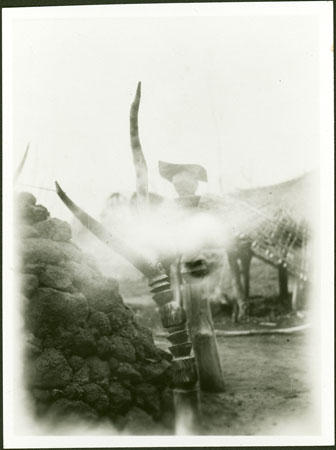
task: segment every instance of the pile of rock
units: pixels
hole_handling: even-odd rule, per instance
[[[168,428],[172,421],[172,403],[169,385],[171,380],[170,355],[154,345],[151,331],[136,323],[133,313],[123,302],[118,290],[118,283],[112,278],[106,278],[101,274],[92,258],[71,242],[71,227],[65,222],[51,217],[45,207],[36,204],[36,198],[30,193],[20,193],[17,199],[17,225],[16,229],[19,259],[18,267],[28,339],[26,357],[26,381],[35,403],[37,415],[50,416],[68,420],[69,416],[95,421],[108,418],[116,427],[131,429],[136,426],[139,433],[139,419],[149,433],[155,423],[164,423]]]

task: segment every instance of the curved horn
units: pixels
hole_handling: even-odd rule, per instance
[[[135,250],[132,249],[121,239],[107,231],[101,224],[74,203],[67,195],[56,181],[55,184],[57,193],[63,202],[80,222],[101,241],[113,250],[125,258],[135,267],[148,278],[152,278],[157,276],[162,275],[163,271],[148,261],[140,254]]]
[[[148,196],[148,171],[146,161],[142,150],[140,141],[139,137],[138,122],[138,114],[140,102],[141,94],[141,82],[139,82],[137,88],[135,98],[131,106],[130,113],[130,130],[131,144],[133,159],[134,164],[136,173],[136,187],[137,197],[140,202],[146,203]]]
[[[30,145],[28,142],[26,149],[26,150],[22,159],[15,173],[14,177],[14,181],[17,181],[18,178],[21,173],[22,170],[26,160],[28,153]]]

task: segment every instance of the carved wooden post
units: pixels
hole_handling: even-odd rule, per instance
[[[169,349],[173,356],[172,364],[173,372],[173,391],[175,411],[175,424],[178,429],[183,423],[183,429],[190,432],[197,427],[200,409],[198,378],[195,360],[195,358],[192,354],[192,343],[190,339],[187,324],[187,318],[185,310],[178,303],[175,299],[171,289],[168,275],[163,275],[152,278],[149,282],[150,289],[153,295],[154,301],[158,304],[160,317],[163,325],[169,333],[168,340],[172,344]]]
[[[223,392],[225,388],[218,350],[212,318],[208,300],[208,288],[206,279],[199,281],[198,277],[206,273],[206,269],[204,261],[200,260],[193,264],[192,270],[188,264],[183,265],[183,275],[185,283],[181,287],[183,303],[188,315],[188,322],[197,364],[201,390],[209,392]],[[195,278],[195,271],[198,272]]]
[[[158,305],[162,323],[169,333],[168,339],[172,345],[168,348],[173,356],[173,390],[176,418],[175,422],[177,426],[183,422],[189,431],[197,425],[199,405],[199,391],[195,357],[191,355],[192,347],[187,328],[187,320],[185,311],[181,306],[177,267],[173,267],[171,271],[174,281],[173,287],[175,291],[172,291],[169,277],[162,269],[161,273],[149,278],[149,285],[154,300]],[[140,143],[138,125],[138,116],[141,94],[141,83],[138,83],[135,99],[131,106],[130,115],[130,127],[131,145],[134,165],[136,172],[136,188],[138,204],[144,211],[148,206],[148,174],[146,161]]]
[[[170,278],[171,284],[174,294],[175,301],[180,305],[182,305],[182,297],[181,288],[182,280],[180,270],[180,260],[178,259],[170,265]]]
[[[183,261],[181,264],[181,273],[184,283],[181,287],[182,301],[187,313],[190,333],[196,358],[197,365],[201,389],[210,392],[223,392],[225,388],[213,323],[208,300],[207,280],[204,278],[207,272],[206,262],[200,259],[195,261]],[[188,195],[186,196],[181,196],[177,199],[177,203],[186,207],[193,208],[197,206],[199,201],[199,197]]]
[[[210,309],[207,303],[207,295],[202,295],[197,291],[201,289],[199,276],[203,278],[207,272],[205,263],[202,259],[197,261],[187,261],[183,262],[181,272],[184,279],[183,289],[181,289],[183,305],[186,305],[193,346],[196,358],[199,377],[202,389],[212,391],[224,391],[224,385],[216,341],[212,321]],[[175,200],[176,204],[181,206],[185,209],[189,209],[192,214],[194,209],[198,207],[200,197],[195,195],[198,185],[198,181],[207,181],[207,175],[206,171],[202,166],[193,164],[173,164],[159,161],[159,170],[162,177],[173,183],[178,196]]]

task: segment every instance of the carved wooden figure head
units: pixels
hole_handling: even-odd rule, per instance
[[[175,189],[180,197],[186,196],[190,196],[195,195],[198,187],[198,182],[200,181],[207,182],[207,173],[205,169],[201,165],[191,164],[175,164],[159,161],[159,171],[161,176],[169,181],[173,183]]]

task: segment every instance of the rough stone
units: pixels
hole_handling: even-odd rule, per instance
[[[92,326],[98,330],[101,336],[107,336],[111,334],[111,327],[109,319],[108,319],[107,315],[100,311],[96,311],[92,312],[89,318],[89,325]]]
[[[144,353],[144,357],[160,360],[161,358],[157,348],[156,348],[151,332],[145,328],[137,325],[138,329],[138,334],[136,338],[131,341],[136,350],[137,354],[140,358],[138,359],[143,359],[142,356]]]
[[[133,316],[131,312],[127,309],[125,308],[123,304],[119,304],[117,305],[113,305],[113,307],[111,311],[107,315],[109,319],[111,326],[113,330],[117,331],[123,328],[127,325],[133,320]]]
[[[74,371],[76,371],[83,367],[83,366],[85,362],[84,358],[81,357],[77,355],[73,355],[68,359],[69,364]]]
[[[67,398],[76,400],[80,400],[83,396],[84,392],[83,388],[80,384],[73,382],[67,385],[64,390],[64,396]]]
[[[156,388],[152,385],[147,383],[143,383],[136,386],[135,393],[136,391],[136,404],[143,409],[155,417],[160,413],[160,397],[158,392]]]
[[[73,283],[80,289],[83,283],[92,283],[95,277],[96,273],[84,262],[80,263],[72,260],[66,262],[64,268],[69,274],[73,280]]]
[[[110,338],[111,346],[111,352],[112,356],[113,356],[120,361],[127,362],[135,362],[136,360],[136,355],[135,350],[132,344],[125,338],[118,336],[114,336]]]
[[[99,332],[96,328],[92,327],[93,328],[89,328],[92,334],[96,341],[100,338],[100,334]]]
[[[70,225],[66,222],[55,218],[49,218],[49,219],[36,223],[34,226],[37,231],[41,237],[58,241],[67,241],[71,239],[72,235],[71,229]]]
[[[131,382],[133,384],[137,384],[141,382],[142,380],[142,375],[138,371],[133,368],[131,364],[127,363],[121,363],[116,371],[116,376],[118,376],[122,381],[127,380]]]
[[[62,350],[68,347],[69,342],[70,342],[72,337],[71,333],[65,330],[59,331],[57,327],[56,329],[50,330],[45,334],[43,334],[43,348],[55,348],[61,350]]]
[[[44,272],[40,275],[39,279],[41,284],[42,285],[56,289],[65,290],[69,288],[72,284],[72,281],[67,271],[60,267],[53,265],[47,265]]]
[[[90,369],[90,377],[92,381],[97,381],[99,380],[108,379],[110,375],[110,368],[108,362],[102,360],[98,357],[96,356],[92,356],[88,358],[87,357],[86,362]]]
[[[20,224],[17,228],[16,232],[19,238],[23,239],[26,238],[37,238],[39,237],[39,233],[37,231],[33,226],[24,224]]]
[[[98,277],[100,278],[95,278],[94,283],[83,283],[80,289],[85,295],[91,308],[95,309],[97,311],[104,312],[105,314],[109,313],[114,310],[116,304],[122,304],[122,299],[119,293],[118,288],[118,284],[112,279],[104,279],[104,277]]]
[[[112,352],[112,345],[110,340],[107,336],[103,336],[97,340],[97,352],[100,358],[107,358]]]
[[[81,293],[73,294],[63,292],[50,288],[38,288],[31,299],[29,310],[26,312],[27,324],[31,331],[36,332],[42,329],[54,329],[60,324],[64,325],[68,324],[70,325],[81,324],[87,318],[88,312],[88,306],[85,298]]]
[[[104,379],[96,381],[95,383],[101,387],[105,392],[109,392],[108,391],[109,384],[111,380],[106,378],[104,378]]]
[[[41,340],[32,334],[31,335],[27,337],[27,339],[25,349],[25,355],[27,358],[34,359],[38,356],[40,356],[43,350]]]
[[[98,275],[100,275],[101,274],[96,262],[95,258],[90,254],[86,252],[83,251],[82,256],[82,263],[84,263],[88,266],[93,270],[93,273],[95,273]]]
[[[79,328],[74,335],[73,342],[71,348],[73,354],[85,357],[92,355],[96,353],[96,344],[95,339],[91,331],[92,330]]]
[[[32,389],[32,394],[35,399],[39,401],[46,402],[50,401],[51,397],[51,395],[50,390],[41,389],[35,388]]]
[[[35,275],[39,276],[40,274],[44,272],[46,266],[44,263],[40,263],[38,264],[26,264],[22,269],[23,272],[26,273]]]
[[[55,418],[59,421],[80,420],[92,421],[96,421],[98,418],[97,412],[86,403],[82,401],[78,400],[72,400],[63,398],[54,402],[51,406],[48,411],[49,415]]]
[[[72,370],[68,364],[66,359],[60,351],[55,349],[47,349],[33,362],[30,375],[30,383],[34,386],[42,389],[51,388],[61,388],[66,386],[72,378]]]
[[[116,373],[116,371],[120,365],[121,364],[117,359],[113,357],[109,357],[108,360],[108,362],[111,372],[112,375]]]
[[[36,290],[38,288],[39,284],[38,278],[34,275],[30,274],[24,274],[20,276],[19,284],[20,284],[21,291],[26,297],[30,297]]]
[[[153,430],[158,427],[157,426],[152,417],[143,410],[135,406],[126,414],[124,420],[123,419],[124,432],[128,432],[132,434],[141,435],[153,434]]]
[[[20,219],[25,223],[31,225],[38,222],[42,221],[48,218],[49,216],[49,211],[44,206],[40,205],[36,205],[28,204],[28,203],[21,206],[18,212],[19,219]]]
[[[169,362],[163,359],[162,361],[154,363],[143,363],[140,370],[143,376],[146,381],[151,381],[158,384],[168,384],[171,379],[171,371],[169,370],[171,366]]]
[[[50,240],[39,238],[30,238],[24,240],[21,246],[20,252],[22,259],[24,265],[39,264],[59,264],[64,257],[62,252],[57,243]]]
[[[83,395],[84,401],[101,413],[107,410],[109,406],[109,398],[101,387],[94,383],[90,383],[83,386]]]
[[[62,252],[63,258],[66,261],[73,261],[81,263],[82,261],[83,256],[82,252],[79,247],[78,247],[72,242],[54,241],[50,241],[55,243],[61,252]]]
[[[123,386],[120,382],[111,382],[108,389],[108,394],[110,402],[110,409],[113,411],[123,412],[127,410],[132,403],[132,396],[129,390]]]
[[[62,398],[64,393],[63,390],[54,388],[50,390],[51,398],[54,400],[58,400],[56,399]]]
[[[135,350],[136,356],[137,361],[141,361],[145,359],[145,351],[143,345],[138,340],[134,339],[132,340],[132,344]]]
[[[36,197],[32,194],[29,192],[20,192],[18,195],[17,193],[16,202],[19,208],[20,207],[27,204],[34,205],[36,204]]]
[[[74,286],[82,292],[86,297],[90,306],[93,310],[108,313],[113,311],[115,304],[122,303],[122,300],[119,294],[118,287],[118,283],[113,278],[105,278],[94,269],[82,261],[81,263],[74,261],[70,261],[66,263],[65,268],[72,277]]]
[[[133,323],[130,322],[128,323],[118,330],[115,332],[120,336],[126,338],[131,341],[137,337],[138,335],[137,329],[134,327]]]
[[[50,403],[50,415],[68,421],[69,417],[94,420],[101,416],[109,417],[115,425],[120,417],[138,422],[138,416],[149,423],[154,423],[147,413],[159,418],[161,392],[169,380],[169,354],[156,348],[150,331],[136,324],[133,312],[122,302],[117,281],[103,276],[92,257],[84,253],[71,240],[71,230],[68,224],[57,219],[50,219],[48,211],[36,203],[36,199],[28,194],[22,197],[19,206],[19,216],[24,219],[21,223],[17,235],[20,239],[21,264],[17,267],[27,282],[25,287],[24,316],[33,338],[27,346],[26,358],[27,366],[26,380],[34,398],[38,412],[44,416]],[[124,416],[131,407],[133,412]]]
[[[90,367],[85,364],[78,370],[76,372],[73,377],[73,380],[74,382],[80,384],[78,385],[83,385],[89,382],[90,380]]]
[[[136,327],[138,331],[138,335],[148,339],[152,341],[153,341],[152,331],[150,329],[136,323]]]
[[[30,238],[22,240],[21,245],[20,252],[23,264],[25,265],[32,264],[52,264],[61,265],[66,263],[67,261],[72,260],[78,263],[81,263],[82,254],[80,250],[71,242],[54,241],[52,240],[39,237],[40,238]]]

